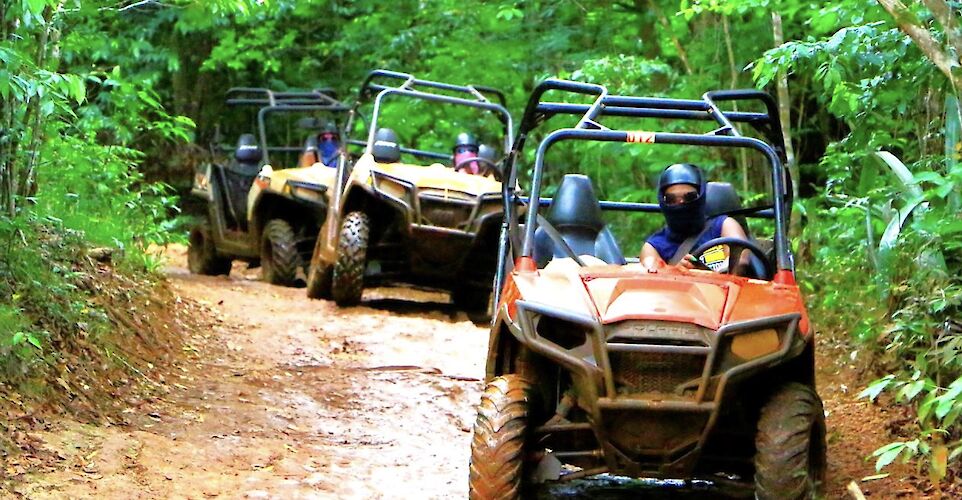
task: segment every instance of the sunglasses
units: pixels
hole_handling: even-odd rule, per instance
[[[690,191],[680,195],[667,193],[663,195],[663,200],[666,205],[671,206],[686,204],[695,201],[699,198],[699,193],[695,191]]]
[[[321,134],[320,135],[320,139],[324,141],[328,141],[333,140],[337,138],[337,135],[333,133],[323,133]]]

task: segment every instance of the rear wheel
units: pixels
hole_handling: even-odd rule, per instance
[[[276,285],[291,286],[295,284],[297,270],[301,263],[301,258],[297,250],[295,235],[293,230],[288,222],[280,219],[273,219],[265,225],[261,241],[261,255],[262,277],[265,281]]]
[[[228,275],[231,269],[232,259],[218,256],[208,221],[204,221],[192,228],[189,237],[188,260],[188,266],[191,273],[206,275]]]
[[[363,290],[363,279],[366,266],[366,257],[370,232],[370,220],[367,214],[360,212],[351,212],[344,218],[339,237],[337,251],[337,256],[332,275],[332,288],[331,293],[338,306],[351,306],[360,303]]]
[[[796,383],[789,383],[778,389],[761,410],[756,437],[755,474],[755,494],[758,499],[807,499],[823,496],[826,464],[825,423],[822,402],[812,387]]]
[[[529,398],[530,384],[514,373],[492,379],[486,386],[480,402],[472,440],[469,480],[469,498],[473,500],[519,500],[523,494],[524,455],[528,426]]]

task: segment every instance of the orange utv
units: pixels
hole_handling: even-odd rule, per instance
[[[813,332],[796,279],[787,234],[791,182],[783,165],[784,149],[776,104],[768,94],[752,90],[710,92],[695,100],[608,95],[604,86],[552,79],[537,86],[527,106],[504,180],[505,221],[495,290],[497,304],[490,335],[485,388],[478,409],[472,444],[469,486],[471,499],[510,499],[527,497],[537,491],[536,482],[568,481],[602,475],[668,480],[663,484],[715,485],[719,490],[738,491],[763,499],[797,499],[818,496],[825,471],[825,424],[821,400],[815,390]],[[609,211],[645,213],[661,218],[659,204],[599,201],[587,176],[546,174],[545,155],[555,145],[569,141],[626,142],[625,148],[668,145],[752,150],[765,159],[770,204],[743,208],[730,183],[709,183],[706,193],[709,215],[763,219],[774,235],[772,240],[717,238],[690,252],[698,259],[722,246],[732,269],[745,269],[742,276],[699,269],[645,268],[635,259],[626,259],[602,215]],[[669,133],[610,129],[603,124],[609,116],[613,123],[702,120],[718,127],[707,133]],[[563,115],[579,117],[570,128],[548,129],[534,156],[523,154],[525,139],[536,126]],[[548,92],[589,95],[587,104],[541,101]],[[743,100],[742,109],[754,102],[761,111],[723,111],[720,104]],[[542,198],[545,178],[562,179],[552,198]],[[531,175],[528,196],[509,188],[518,185],[519,172]],[[742,251],[750,252],[750,266],[733,266]],[[758,137],[743,135],[735,124],[752,126]]]

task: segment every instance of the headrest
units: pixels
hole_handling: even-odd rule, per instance
[[[737,210],[743,208],[740,198],[732,184],[725,182],[709,182],[706,186],[706,216],[711,217]]]
[[[496,149],[492,147],[482,143],[479,147],[478,156],[480,158],[485,159],[493,163],[497,161],[497,153]]]
[[[571,226],[587,227],[599,231],[604,228],[605,224],[600,206],[591,181],[587,176],[579,174],[566,174],[563,179],[561,185],[553,199],[547,218],[553,224],[558,227]]]
[[[391,128],[380,128],[375,133],[372,147],[372,151],[375,161],[382,163],[395,163],[399,161],[400,157],[400,147],[397,135]]]
[[[257,163],[261,161],[262,157],[262,152],[254,135],[252,134],[243,134],[239,137],[235,154],[235,158],[242,163]]]

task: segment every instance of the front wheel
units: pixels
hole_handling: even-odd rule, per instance
[[[821,497],[823,493],[826,464],[826,432],[822,402],[812,387],[797,383],[789,383],[779,388],[762,408],[756,436],[755,475],[755,494],[757,499],[786,499],[795,500]]]
[[[332,275],[332,296],[338,306],[353,306],[360,302],[364,285],[363,281],[370,233],[370,220],[367,214],[358,211],[348,213],[341,226],[337,249],[337,256]]]
[[[231,269],[232,260],[218,255],[212,236],[209,223],[204,221],[192,228],[189,236],[188,265],[190,272],[194,274],[211,275],[228,275]]]
[[[525,445],[528,432],[529,394],[530,384],[516,374],[509,374],[492,379],[486,386],[480,402],[472,440],[469,479],[469,499],[474,500],[520,500],[523,490]]]
[[[264,280],[272,284],[286,286],[294,286],[296,279],[296,272],[301,263],[301,258],[297,249],[295,234],[290,224],[286,221],[279,219],[272,219],[265,225],[261,241],[261,256],[262,276]]]

